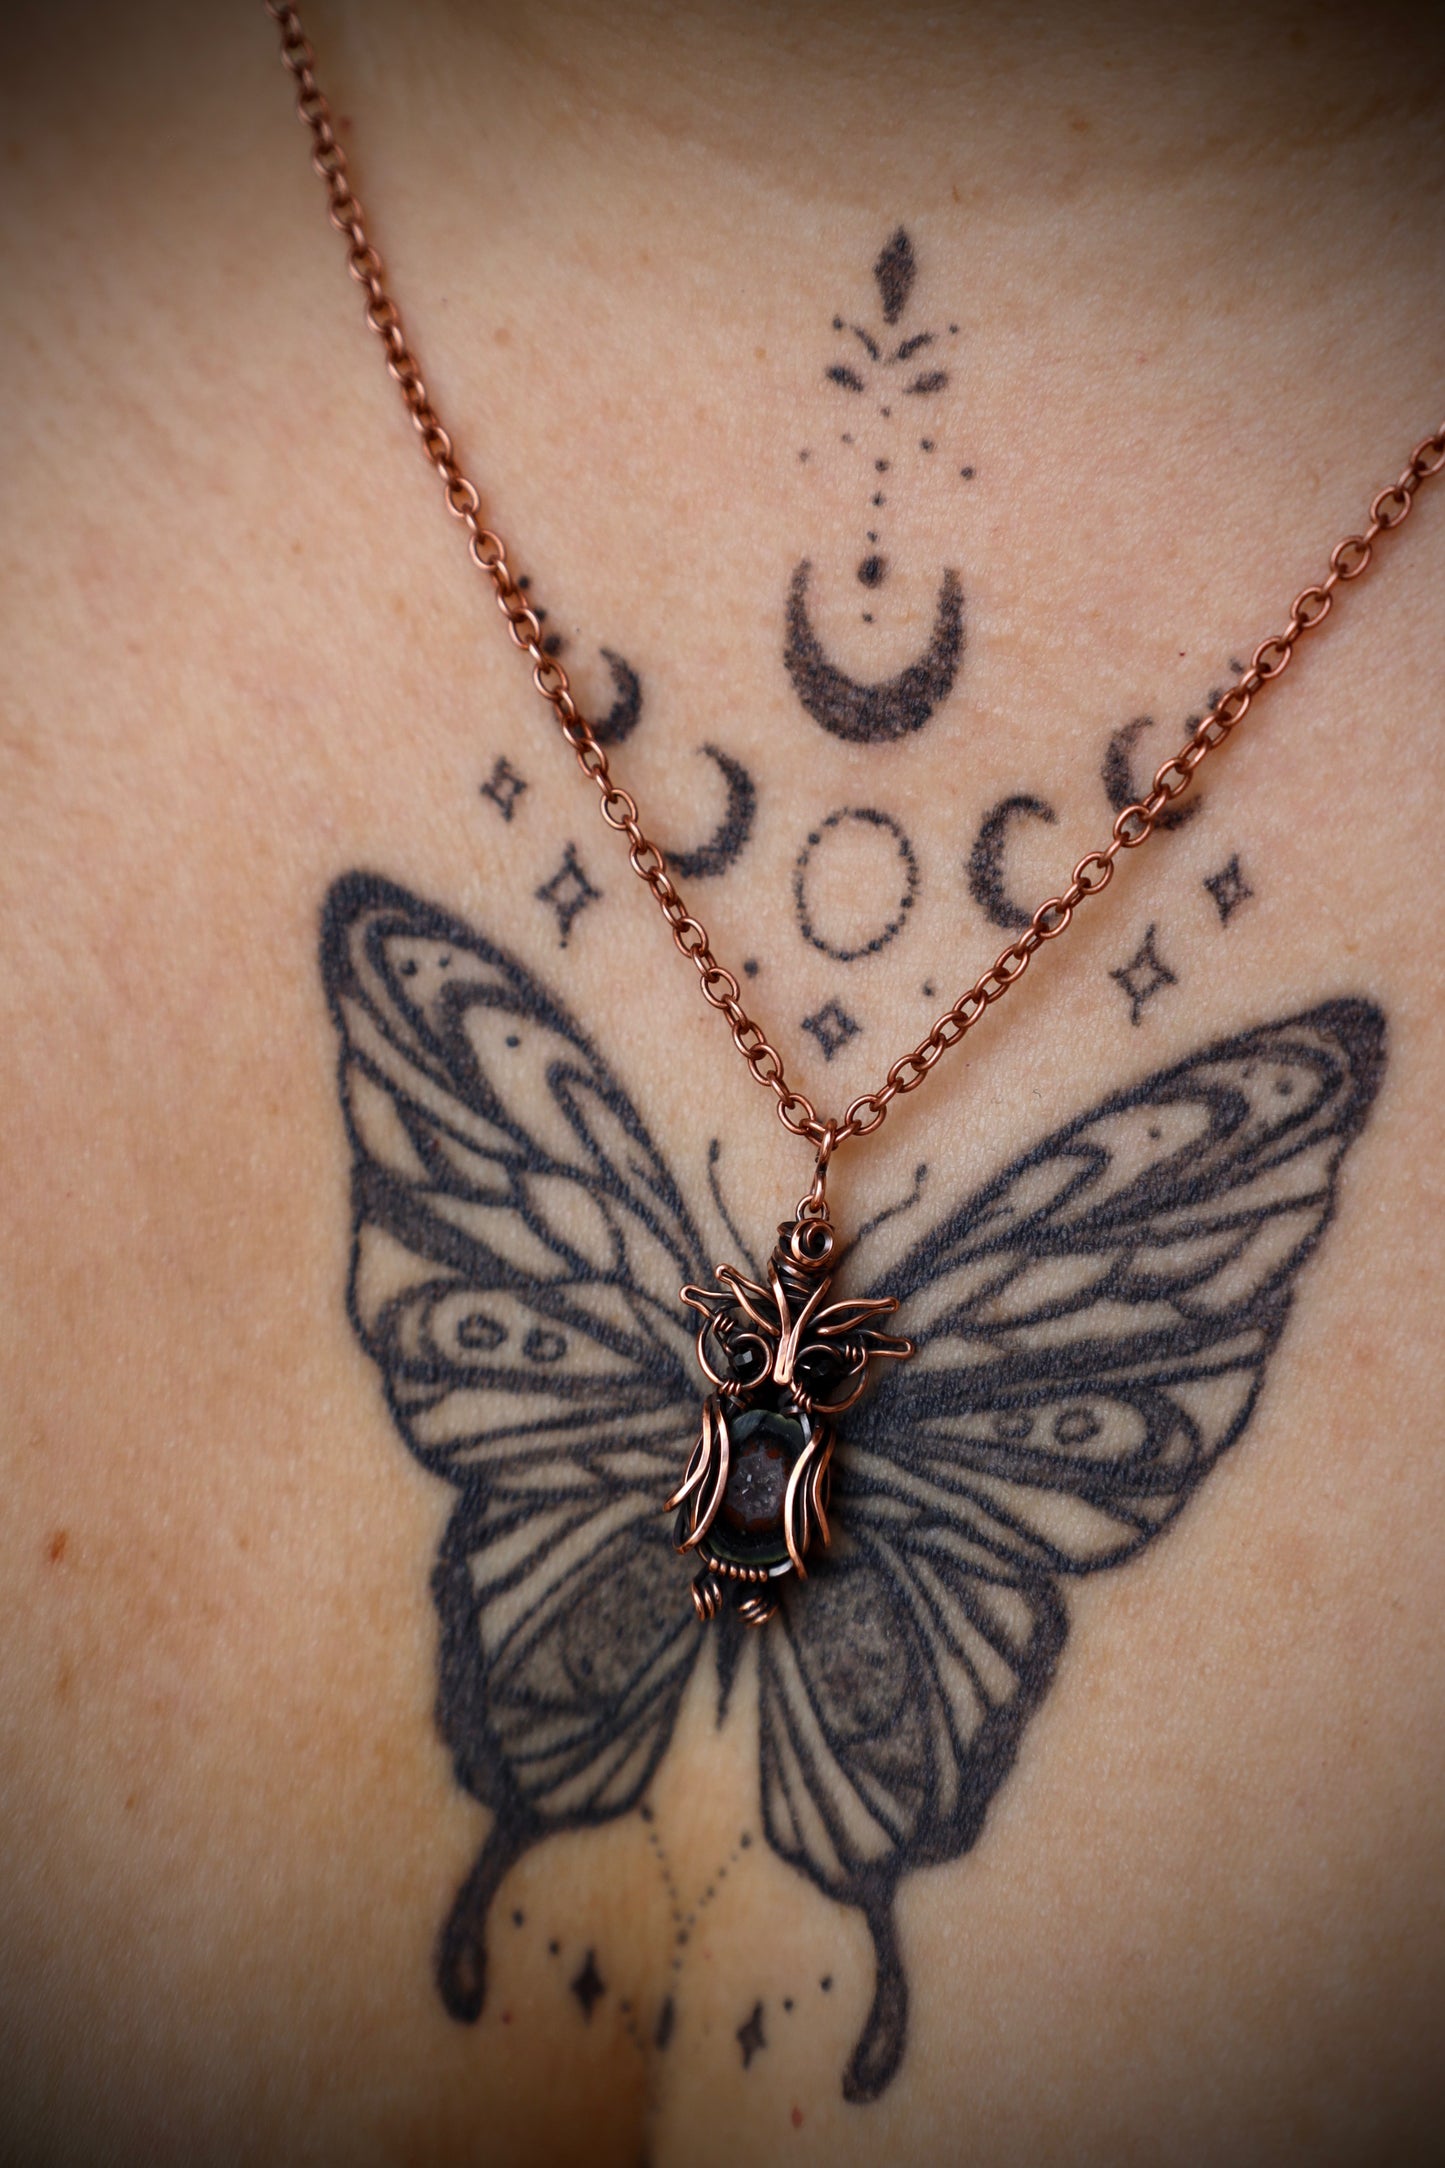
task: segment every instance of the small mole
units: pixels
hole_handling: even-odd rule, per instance
[[[549,1954],[555,1957],[560,1954],[561,1946],[557,1940],[551,1940],[548,1946]]]
[[[935,446],[934,440],[925,438],[920,440],[920,449],[926,453],[930,453],[934,450]]]
[[[519,1910],[514,1910],[512,1917],[514,1927],[520,1928],[524,1923],[524,1913]]]
[[[47,1547],[47,1556],[51,1564],[58,1564],[64,1559],[68,1545],[68,1532],[64,1529],[57,1529],[50,1538]]]
[[[885,559],[875,554],[867,557],[857,567],[856,576],[861,584],[874,589],[881,584],[886,575],[887,565]]]
[[[956,324],[950,324],[948,328],[951,335],[957,335],[960,327]]]
[[[515,1034],[508,1034],[505,1042],[508,1048],[517,1049],[521,1044],[519,1036]]]
[[[529,590],[532,583],[530,575],[520,575],[516,584],[521,591],[525,592]]]
[[[879,410],[880,414],[883,418],[891,418],[891,408],[887,406],[881,406]]]
[[[874,506],[880,507],[885,504],[886,500],[885,496],[880,493],[875,493],[871,500]]]
[[[752,1840],[749,1832],[745,1831],[741,1835],[739,1841],[741,1849],[749,1848]]]
[[[645,1824],[651,1824],[654,1819],[654,1811],[649,1804],[643,1804],[639,1809],[639,1817]]]
[[[854,440],[852,434],[844,432],[839,440],[845,444],[852,444]]]
[[[782,2006],[785,2012],[791,2012],[795,2006],[791,1997],[783,1998]]]
[[[798,456],[799,462],[807,462],[810,457],[810,449],[804,448],[799,450]]]
[[[882,473],[888,471],[889,465],[889,461],[880,457],[874,461],[875,471]]]
[[[746,959],[742,967],[745,976],[751,978],[757,975],[760,967],[756,959]]]
[[[975,470],[972,465],[961,467],[960,472],[962,478],[969,479],[974,478]]]
[[[833,1982],[831,1976],[824,1976],[820,1981],[820,1988],[825,1993],[830,1992]]]
[[[866,611],[861,613],[861,620],[865,623],[870,624],[874,622],[874,614]]]
[[[844,328],[844,320],[839,316],[835,315],[832,321],[832,327],[835,331]]]
[[[921,989],[923,997],[930,999],[935,998],[935,988],[932,982],[926,982]]]
[[[876,531],[868,529],[866,538],[869,543],[876,543],[878,539],[878,535]]]
[[[819,844],[821,839],[819,832],[814,831],[809,833],[807,837],[807,842],[810,847],[815,847]]]

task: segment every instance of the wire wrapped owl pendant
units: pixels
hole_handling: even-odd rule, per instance
[[[878,1357],[907,1358],[914,1344],[879,1330],[876,1321],[897,1311],[894,1297],[826,1302],[836,1245],[820,1168],[810,1193],[780,1227],[763,1286],[728,1264],[715,1268],[716,1286],[683,1286],[680,1299],[702,1318],[695,1341],[699,1365],[715,1390],[704,1401],[700,1431],[682,1478],[664,1510],[676,1511],[675,1547],[700,1561],[691,1594],[701,1622],[710,1621],[730,1597],[748,1625],[761,1626],[776,1612],[778,1585],[792,1573],[806,1579],[808,1554],[815,1542],[827,1547],[835,1419],[853,1406],[866,1388],[869,1363]]]

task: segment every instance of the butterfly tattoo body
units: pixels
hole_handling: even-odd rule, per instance
[[[1164,1529],[1248,1423],[1302,1267],[1333,1215],[1339,1162],[1366,1119],[1384,1069],[1384,1019],[1370,1003],[1348,998],[1238,1034],[1118,1093],[1034,1147],[892,1259],[886,1277],[917,1352],[887,1367],[847,1419],[831,1461],[833,1540],[758,1638],[760,1820],[773,1851],[869,1922],[877,1959],[874,2002],[843,2081],[849,2099],[875,2099],[896,2074],[907,2035],[907,1983],[893,1920],[901,1877],[972,1847],[1064,1649],[1068,1578],[1126,1562]],[[696,1437],[699,1383],[680,1287],[706,1293],[705,1247],[681,1191],[633,1105],[578,1026],[526,969],[476,931],[380,878],[355,873],[337,883],[325,905],[322,956],[354,1163],[350,1316],[409,1449],[457,1494],[432,1581],[441,1627],[437,1717],[460,1783],[493,1813],[492,1829],[438,1939],[438,1990],[455,2017],[474,2020],[484,2004],[486,1913],[509,1867],[548,1834],[603,1822],[638,1807],[665,1751],[704,1640],[664,1503]],[[883,1297],[870,1274],[885,1214],[845,1258],[855,1319]],[[719,1696],[725,1701],[746,1633],[735,1611],[716,1622]]]

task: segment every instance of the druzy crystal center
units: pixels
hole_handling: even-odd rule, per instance
[[[808,1442],[809,1430],[798,1416],[757,1408],[734,1418],[730,1426],[732,1465],[721,1508],[723,1517],[736,1529],[748,1535],[762,1536],[782,1528],[788,1480],[793,1466]]]
[[[760,1533],[781,1525],[788,1471],[781,1445],[771,1441],[754,1440],[736,1459],[722,1502],[722,1511],[733,1525],[749,1533]]]

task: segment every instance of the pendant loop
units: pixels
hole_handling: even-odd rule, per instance
[[[814,1177],[808,1196],[800,1202],[796,1212],[799,1218],[827,1219],[826,1180],[829,1162],[840,1141],[840,1133],[836,1123],[830,1120],[824,1124],[817,1150],[817,1160]]]

